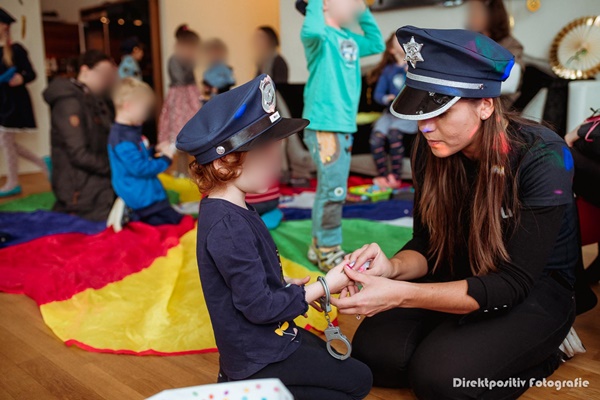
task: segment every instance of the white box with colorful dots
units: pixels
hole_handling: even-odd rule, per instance
[[[293,400],[294,398],[288,390],[279,379],[264,379],[262,380],[253,380],[232,382],[175,389],[165,390],[147,399],[148,400]]]

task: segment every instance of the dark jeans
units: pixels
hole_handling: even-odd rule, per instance
[[[357,400],[365,398],[368,394],[372,385],[372,373],[366,365],[352,358],[342,361],[335,359],[328,353],[325,342],[310,332],[302,330],[302,344],[290,357],[283,361],[271,364],[246,379],[257,379],[276,378],[280,379],[293,395],[296,400]],[[218,382],[230,381],[221,371]]]
[[[559,365],[560,359],[557,351],[573,323],[575,316],[573,292],[562,286],[550,276],[543,276],[534,286],[528,297],[521,303],[502,315],[482,314],[478,319],[420,309],[393,309],[367,319],[359,326],[353,340],[354,356],[368,365],[374,373],[374,386],[393,387],[412,387],[418,399],[514,399],[528,389],[531,378],[541,379],[550,375]],[[453,387],[454,378],[504,380],[515,377],[528,380],[525,387],[497,388],[490,390],[484,387]]]
[[[173,209],[167,199],[153,204],[142,209],[132,211],[132,214],[130,215],[131,221],[139,221],[155,226],[166,224],[179,224],[184,216],[179,213],[174,209]]]

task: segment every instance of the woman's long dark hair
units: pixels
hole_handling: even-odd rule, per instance
[[[511,34],[510,22],[510,18],[505,6],[503,0],[470,0],[473,1],[479,1],[485,5],[488,17],[487,30],[491,39],[497,42],[505,38]]]
[[[464,240],[468,241],[470,266],[474,275],[483,275],[496,270],[498,261],[509,261],[509,255],[505,245],[505,231],[508,226],[503,224],[502,211],[513,214],[513,227],[518,221],[519,202],[516,173],[511,166],[510,157],[511,149],[523,144],[512,129],[514,125],[535,125],[535,123],[512,114],[504,112],[502,103],[497,97],[494,101],[494,112],[490,117],[482,122],[478,136],[480,153],[478,173],[471,191],[466,171],[459,153],[442,159],[434,156],[429,148],[420,146],[421,134],[417,136],[412,157],[414,166],[417,157],[424,157],[426,161],[418,163],[425,166],[424,179],[420,188],[413,170],[413,181],[417,190],[417,197],[415,201],[419,207],[419,215],[415,215],[429,228],[430,238],[429,254],[435,263],[434,271],[444,262],[448,262],[451,269],[456,249],[465,245]],[[466,227],[464,221],[470,221]]]

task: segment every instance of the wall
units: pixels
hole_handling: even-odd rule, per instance
[[[119,1],[117,0],[76,0],[75,2],[72,0],[41,0],[41,8],[43,12],[49,12],[56,11],[58,14],[58,20],[65,22],[74,23],[79,22],[80,12],[81,9],[93,7],[109,2]]]
[[[598,14],[600,10],[598,0],[542,0],[540,9],[535,13],[528,12],[525,0],[506,0],[507,10],[513,15],[515,20],[514,35],[524,45],[526,54],[533,57],[547,59],[550,46],[554,37],[562,27],[572,20],[581,16]],[[450,8],[438,6],[421,7],[374,13],[385,38],[402,25],[410,25],[435,28],[461,28],[465,26],[467,5]],[[304,82],[307,77],[303,49],[299,38],[299,34],[303,18],[294,8],[294,2],[290,0],[280,0],[280,12],[282,44],[282,53],[290,65],[290,77],[293,82]],[[363,65],[372,63],[378,58],[371,58],[363,61]]]
[[[238,84],[245,82],[254,77],[255,71],[255,66],[252,60],[251,40],[254,30],[260,25],[270,25],[279,30],[279,0],[254,0],[250,1],[230,0],[209,1],[205,0],[159,0],[161,27],[161,41],[163,61],[163,72],[165,91],[169,83],[166,66],[175,43],[174,33],[179,24],[186,23],[204,39],[218,37],[225,41],[230,50],[229,64],[233,67]],[[202,65],[197,70],[197,79],[201,82]]]
[[[49,113],[41,94],[47,83],[45,75],[44,57],[44,40],[42,32],[40,0],[26,0],[22,6],[18,0],[2,0],[2,6],[19,21],[12,25],[11,32],[13,41],[21,43],[28,50],[30,59],[38,77],[27,86],[31,95],[38,128],[34,133],[21,133],[17,135],[17,141],[39,155],[49,155]],[[26,161],[20,160],[20,172],[24,173],[38,171],[37,167]],[[24,14],[26,18],[26,25],[27,29],[25,38],[21,38],[21,18]],[[3,152],[0,152],[0,174],[5,174],[5,158]]]

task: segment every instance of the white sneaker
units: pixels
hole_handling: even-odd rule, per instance
[[[107,227],[112,227],[115,232],[121,231],[123,227],[123,218],[125,211],[126,206],[123,200],[119,196],[115,201],[112,207],[107,220]]]
[[[342,247],[338,246],[332,250],[326,252],[322,252],[313,242],[309,247],[307,258],[321,270],[321,271],[326,273],[333,268],[338,265],[343,261],[346,254],[341,248]]]

